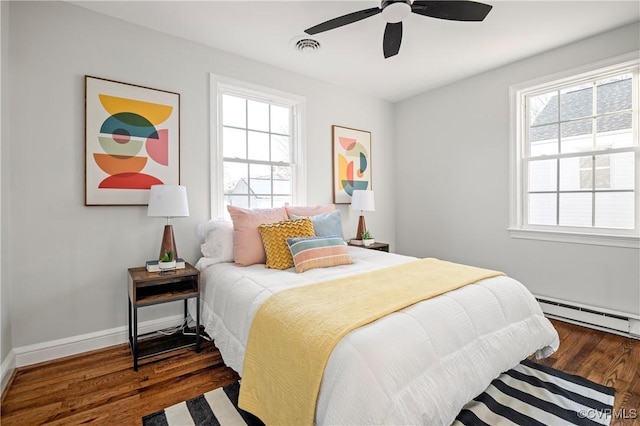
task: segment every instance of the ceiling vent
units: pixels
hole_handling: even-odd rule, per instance
[[[296,50],[300,52],[309,53],[314,52],[320,49],[320,43],[316,40],[308,38],[302,38],[295,41],[294,45]]]

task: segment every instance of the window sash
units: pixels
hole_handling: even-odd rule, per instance
[[[212,163],[211,207],[212,217],[228,217],[227,200],[231,197],[236,200],[247,199],[242,203],[247,207],[268,207],[284,205],[288,203],[305,204],[306,174],[304,168],[304,133],[302,127],[302,116],[304,112],[304,98],[294,95],[211,74],[212,94],[211,98],[212,128],[217,130],[212,133]],[[250,188],[245,194],[246,188],[238,187],[240,193],[231,194],[225,186],[225,168],[230,165],[245,166],[247,171],[236,172],[248,187],[252,180],[262,180],[259,186]],[[223,100],[225,95],[244,99],[244,123],[239,120],[225,122]],[[225,152],[225,130],[243,131],[245,135],[239,135],[240,141],[244,138],[244,148]],[[267,146],[254,152],[253,159],[250,147],[251,137],[265,139]],[[288,133],[286,128],[273,128],[272,126],[287,115],[284,110],[274,111],[274,107],[288,109]],[[253,115],[254,123],[249,120],[251,101],[269,105],[267,110],[261,111],[260,104],[253,111],[259,111],[258,115]],[[252,175],[251,166],[263,167],[264,180]],[[287,169],[282,172],[289,183],[282,187],[278,169]],[[288,152],[283,149],[277,151],[277,143],[288,143]],[[257,200],[261,204],[258,206],[251,204]]]
[[[246,186],[246,193],[229,191],[228,182],[224,182],[226,189],[223,193],[223,198],[226,205],[233,204],[232,200],[239,200],[242,207],[255,208],[274,207],[283,200],[290,200],[293,193],[294,184],[289,173],[288,185],[284,192],[282,186],[279,192],[275,186],[276,177],[274,167],[291,168],[291,161],[273,161],[274,136],[285,136],[289,139],[287,149],[291,160],[291,137],[289,133],[280,133],[272,131],[272,106],[280,106],[266,99],[255,100],[268,107],[262,114],[266,113],[266,117],[260,117],[268,123],[268,130],[262,130],[251,127],[250,122],[250,101],[254,100],[250,97],[222,92],[219,96],[223,105],[221,109],[222,125],[222,139],[223,153],[226,144],[236,142],[226,137],[225,129],[235,129],[244,132],[244,158],[223,156],[223,168],[228,164],[246,165],[246,177],[240,176],[237,181],[236,186],[244,182]],[[244,126],[232,125],[225,125],[225,112],[224,103],[225,95],[244,100]],[[251,135],[260,134],[267,137],[267,158],[255,158],[251,145]],[[270,169],[262,172],[262,177],[253,177],[251,171],[251,165],[266,166]],[[294,106],[286,106],[288,113],[288,129],[292,128]],[[268,181],[268,185],[262,185],[261,191],[252,185],[254,181]]]
[[[510,235],[515,238],[527,238],[556,241],[563,241],[640,248],[640,179],[638,171],[640,167],[640,150],[638,146],[639,97],[638,80],[638,68],[640,63],[637,52],[603,61],[599,63],[511,87],[511,192]],[[559,125],[580,120],[589,120],[593,123],[589,137],[593,139],[599,134],[595,124],[604,117],[624,113],[631,115],[631,128],[632,146],[608,148],[593,143],[587,151],[562,152],[559,145],[556,152],[531,152],[530,133],[532,126],[530,122],[529,101],[533,97],[552,92],[559,93],[564,89],[594,82],[625,73],[632,73],[632,105],[613,112],[601,107],[600,112],[594,105],[590,114],[580,117],[561,120],[560,110],[554,122],[545,124]],[[553,194],[557,203],[561,195],[572,194],[591,197],[591,220],[588,226],[561,225],[559,208],[555,213],[556,218],[553,225],[529,223],[529,197],[533,194]],[[531,190],[529,186],[530,168],[536,161],[554,160],[558,168],[561,160],[576,158],[578,162],[580,157],[591,157],[591,187],[561,188],[559,180],[552,190]],[[596,215],[595,197],[608,194],[633,194],[633,226],[629,229],[598,226],[592,217]],[[634,164],[634,188],[597,187],[603,184],[609,185],[613,171],[602,172],[612,166],[595,165],[593,158],[622,153],[632,153]],[[587,170],[579,167],[576,171],[579,183],[581,170]],[[590,86],[593,93],[601,89]],[[591,102],[597,102],[596,94]],[[560,172],[554,179],[560,180]],[[560,146],[561,135],[557,134]]]

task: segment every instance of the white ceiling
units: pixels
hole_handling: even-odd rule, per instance
[[[483,22],[460,22],[440,20],[412,14],[404,20],[402,45],[398,55],[388,59],[383,58],[382,41],[385,24],[381,14],[312,37],[321,43],[321,49],[312,53],[303,53],[295,50],[292,41],[304,37],[304,29],[335,17],[362,9],[381,6],[379,1],[235,1],[71,1],[76,5],[146,27],[309,76],[394,102],[442,85],[632,22],[640,20],[640,1],[510,1],[480,0],[494,7]]]

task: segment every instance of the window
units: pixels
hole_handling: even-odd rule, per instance
[[[218,184],[212,186],[214,193],[211,200],[218,200],[211,210],[218,211],[218,215],[228,217],[226,206],[231,205],[244,208],[268,208],[296,204],[304,204],[304,179],[302,163],[301,111],[303,106],[303,99],[292,95],[286,95],[264,88],[249,87],[238,82],[231,84],[221,82],[219,77],[214,77],[216,90],[217,128],[217,160],[211,163],[217,165],[217,173],[212,175],[217,176]]]
[[[638,120],[638,59],[612,65],[596,67],[589,71],[512,87],[512,117],[515,122],[512,138],[513,180],[511,234],[515,237],[562,240],[600,244],[638,247],[640,216]]]

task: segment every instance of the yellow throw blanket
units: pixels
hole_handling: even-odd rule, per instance
[[[331,352],[340,339],[352,330],[416,303],[475,282],[503,274],[499,272],[427,258],[379,270],[308,286],[281,291],[267,299],[256,313],[251,328],[244,361],[239,406],[257,416],[268,425],[313,425],[317,398],[325,367]]]

